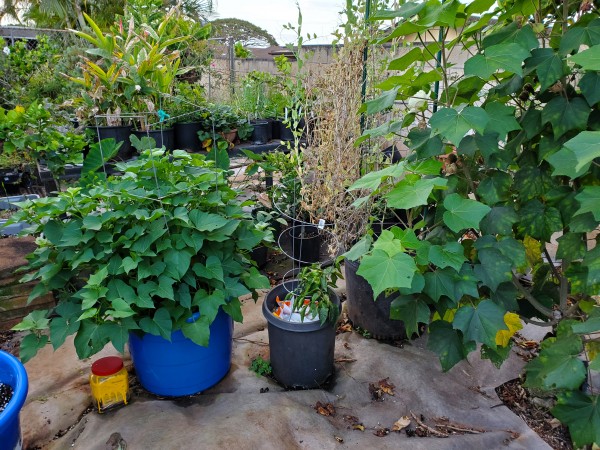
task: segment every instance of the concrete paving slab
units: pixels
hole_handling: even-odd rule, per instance
[[[120,409],[102,414],[91,412],[79,418],[91,401],[82,399],[81,393],[85,393],[90,361],[78,362],[70,345],[66,345],[61,363],[65,373],[50,373],[43,368],[54,363],[52,350],[43,352],[27,364],[34,395],[21,415],[22,424],[32,423],[32,427],[23,427],[26,446],[37,445],[44,449],[115,449],[125,441],[128,449],[288,449],[370,448],[385,449],[545,449],[549,448],[524,422],[505,407],[495,394],[494,387],[519,375],[524,363],[513,354],[500,370],[475,355],[446,374],[442,372],[436,357],[426,349],[426,336],[405,344],[402,348],[364,338],[356,333],[343,333],[336,337],[336,358],[351,361],[336,363],[336,378],[327,388],[307,391],[285,391],[272,380],[257,376],[247,368],[256,356],[268,357],[266,322],[261,313],[261,301],[255,304],[251,299],[244,301],[245,323],[235,328],[233,365],[225,379],[213,388],[195,396],[165,400],[143,392],[134,395],[130,404]],[[434,418],[446,417],[451,421],[483,432],[446,437],[409,437],[404,433],[392,432],[382,438],[373,434],[376,427],[389,428],[401,417],[413,413],[431,423]],[[368,385],[385,378],[395,386],[395,396],[385,394],[382,401],[373,401]],[[60,414],[73,408],[72,427],[63,437],[52,440],[57,429],[64,430],[67,420],[59,419]],[[327,418],[317,413],[316,402],[333,404],[337,413]],[[354,430],[345,416],[355,416],[365,427],[364,431]],[[48,420],[45,443],[37,430],[42,427],[44,419]]]

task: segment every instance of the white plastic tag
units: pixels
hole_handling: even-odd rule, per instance
[[[325,225],[325,220],[323,219],[319,219],[318,225],[318,229],[319,229],[323,230]]]

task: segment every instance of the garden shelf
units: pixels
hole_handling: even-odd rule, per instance
[[[15,203],[22,202],[28,200],[38,199],[40,195],[34,194],[28,194],[24,195],[20,195],[0,197],[0,210],[15,210],[19,208]]]
[[[254,153],[259,154],[268,152],[273,151],[282,151],[287,153],[288,151],[287,147],[278,140],[273,140],[265,144],[254,144],[243,142],[233,147],[230,152],[230,156],[244,156],[241,150],[249,150]],[[305,141],[301,140],[300,143],[301,147],[305,147]]]
[[[25,194],[27,195],[6,196],[0,198],[0,210],[15,210],[19,208],[16,203],[28,200],[38,199],[40,195],[34,194]],[[0,219],[0,235],[17,235],[23,230],[30,226],[28,222],[20,222],[5,226],[8,219]]]
[[[83,165],[81,164],[73,165],[67,164],[65,167],[65,173],[59,177],[62,180],[71,180],[80,178],[81,172]],[[54,180],[51,172],[48,168],[44,166],[39,166],[39,178],[41,182],[45,185],[49,182],[53,182]]]

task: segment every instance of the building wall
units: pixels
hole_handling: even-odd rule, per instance
[[[232,90],[231,80],[234,80],[233,89],[249,72],[256,71],[277,74],[277,69],[273,55],[269,55],[262,51],[256,50],[256,57],[245,59],[233,58],[233,77],[231,73],[231,59],[227,56],[227,52],[217,52],[209,70],[202,75],[200,81],[205,87],[210,101],[227,101],[231,98]],[[304,67],[305,73],[321,73],[334,59],[334,48],[329,45],[303,46],[303,48],[310,55]],[[367,64],[368,64],[370,71],[377,71],[382,78],[393,73],[392,71],[382,73],[383,58],[390,60],[397,58],[407,53],[415,45],[421,46],[420,43],[413,43],[414,39],[409,37],[406,41],[406,45],[400,46],[394,50],[393,55],[389,54],[390,48],[377,52],[374,56],[372,47]],[[462,73],[465,61],[470,56],[467,51],[455,52],[450,55],[450,60],[454,65],[452,70],[457,76]],[[432,29],[431,36],[437,36],[437,31]],[[294,72],[297,63],[292,63]]]

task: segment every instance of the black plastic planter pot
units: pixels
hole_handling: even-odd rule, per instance
[[[262,268],[266,265],[267,261],[268,253],[268,249],[266,246],[262,245],[253,249],[250,255],[251,259],[255,261],[258,267],[258,268]]]
[[[280,138],[280,129],[282,125],[282,123],[280,120],[276,119],[272,118],[274,119],[268,119],[271,121],[272,129],[272,133],[271,138],[277,140],[281,139]]]
[[[174,125],[175,143],[175,148],[188,151],[189,152],[198,152],[202,150],[201,142],[197,133],[202,129],[202,122],[188,122],[186,123],[177,123]]]
[[[382,222],[374,222],[371,224],[371,228],[373,232],[373,236],[377,238],[379,237],[384,230],[388,230],[394,226],[400,226],[400,223],[397,221],[386,221]]]
[[[317,226],[294,221],[292,224],[294,225],[286,230],[289,234],[291,240],[292,250],[292,258],[302,265],[308,265],[320,261],[320,252],[322,239]]]
[[[386,157],[390,159],[392,164],[394,164],[399,163],[402,158],[402,156],[400,152],[395,145],[392,145],[383,150],[382,151],[382,152]]]
[[[266,121],[269,123],[269,129],[268,127],[269,132],[268,141],[270,141],[279,137],[275,135],[279,132],[278,128],[278,124],[277,124],[275,119],[271,118],[266,118],[268,119],[260,119]]]
[[[375,301],[373,290],[367,281],[356,273],[359,267],[359,263],[354,261],[345,260],[345,277],[347,289],[347,309],[348,317],[353,324],[369,332],[375,339],[390,340],[406,339],[406,331],[403,321],[390,319],[390,309],[392,301],[399,296],[398,292],[387,297],[384,293],[379,295]]]
[[[407,210],[401,209],[395,209],[395,216],[388,217],[383,219],[383,221],[377,220],[371,224],[371,228],[375,237],[379,237],[383,230],[388,230],[395,226],[405,229],[408,222],[408,217]],[[413,223],[421,220],[426,216],[422,213],[417,219],[413,219]],[[419,234],[418,229],[415,233]]]
[[[15,194],[19,194],[20,188],[22,185],[22,172],[15,169],[0,169],[0,196]]]
[[[259,120],[255,121],[252,121],[251,124],[253,128],[252,134],[250,139],[252,144],[259,145],[265,144],[270,141],[272,134],[272,126],[271,122],[264,120]]]
[[[288,128],[288,127],[284,122],[280,121],[279,122],[279,139],[282,141],[294,141],[294,135],[292,129]]]
[[[308,389],[321,387],[334,375],[335,324],[327,323],[321,326],[319,321],[308,323],[293,323],[282,320],[274,316],[272,312],[276,305],[276,297],[283,299],[289,291],[297,286],[298,280],[289,280],[284,283],[274,287],[266,296],[263,302],[262,311],[268,323],[268,330],[270,353],[270,361],[275,379],[287,388],[298,389]],[[339,308],[340,302],[339,298],[331,288],[329,292],[331,301]]]
[[[92,135],[95,142],[97,142],[104,139],[113,138],[117,143],[122,142],[121,146],[116,157],[112,159],[124,161],[130,159],[136,151],[131,147],[130,137],[132,128],[128,125],[123,126],[97,126],[99,127],[91,126],[87,127],[88,132]]]
[[[16,169],[0,169],[0,180],[2,183],[11,184],[16,184],[20,183],[21,179],[21,172],[20,172]]]
[[[139,130],[134,130],[132,133],[140,139],[145,136],[152,138],[155,142],[157,148],[165,147],[167,151],[171,151],[175,149],[175,136],[173,127],[168,129],[143,131]]]

